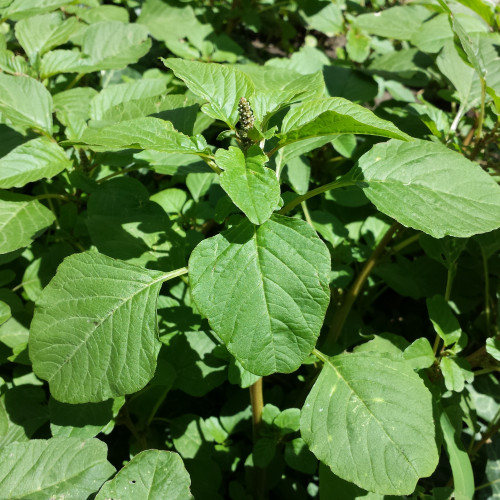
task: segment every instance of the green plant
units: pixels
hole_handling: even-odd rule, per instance
[[[499,184],[500,43],[498,7],[481,0],[390,6],[376,13],[363,5],[323,2],[244,3],[202,2],[125,1],[104,6],[97,2],[0,0],[0,284],[0,343],[2,387],[0,402],[0,498],[19,498],[175,498],[343,498],[492,498],[498,493],[499,363],[500,188]],[[250,33],[267,33],[278,11],[286,21],[275,26],[275,39],[284,55],[304,33],[305,44],[288,58],[271,58],[250,44]],[[347,35],[333,62],[315,45],[330,39],[331,31]]]

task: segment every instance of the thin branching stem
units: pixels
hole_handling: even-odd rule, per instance
[[[337,180],[327,184],[319,187],[308,192],[303,195],[299,196],[283,207],[278,213],[283,215],[287,213],[300,204],[305,201],[315,196],[323,193],[327,191],[343,187],[354,185],[354,183],[351,179],[347,179],[343,177]]]

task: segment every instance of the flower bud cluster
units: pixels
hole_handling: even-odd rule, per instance
[[[245,131],[250,130],[254,125],[254,116],[249,103],[244,97],[241,97],[238,105],[239,119],[241,127]]]

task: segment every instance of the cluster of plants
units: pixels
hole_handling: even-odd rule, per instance
[[[0,0],[0,499],[234,499],[494,499],[500,497],[500,120],[500,5],[490,0],[343,1]]]

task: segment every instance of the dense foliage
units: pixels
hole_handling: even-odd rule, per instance
[[[193,1],[153,0],[0,0],[0,499],[235,499],[489,499],[500,498],[500,185],[500,6],[491,0],[377,0]]]

